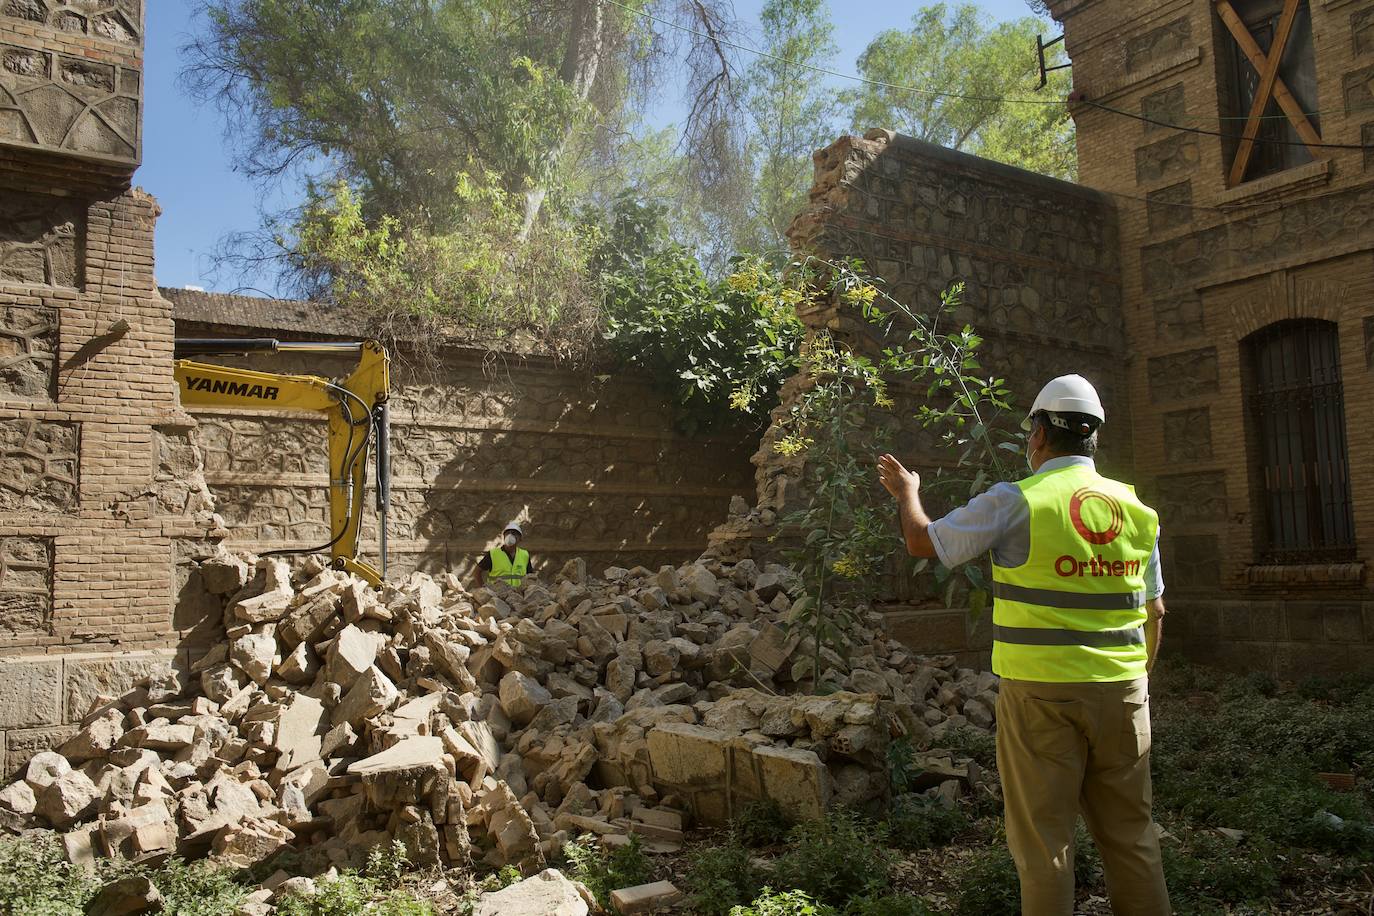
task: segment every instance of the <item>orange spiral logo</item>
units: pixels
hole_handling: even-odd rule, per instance
[[[1103,545],[1110,543],[1122,532],[1124,524],[1124,513],[1120,504],[1116,499],[1106,494],[1087,488],[1081,488],[1072,495],[1069,508],[1071,521],[1078,534],[1090,544]],[[1110,512],[1110,522],[1105,530],[1095,530],[1088,525],[1082,515],[1083,506],[1091,500],[1101,500]]]

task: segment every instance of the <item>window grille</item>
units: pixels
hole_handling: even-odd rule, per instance
[[[1260,539],[1262,563],[1340,562],[1353,559],[1355,545],[1349,481],[1342,383],[1336,324],[1318,320],[1289,320],[1270,325],[1247,338],[1244,344],[1248,361],[1246,403],[1253,427],[1264,527]]]

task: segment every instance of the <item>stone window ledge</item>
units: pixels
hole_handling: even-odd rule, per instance
[[[1343,588],[1358,586],[1363,582],[1365,565],[1362,561],[1346,563],[1322,564],[1262,564],[1249,566],[1246,571],[1248,584],[1262,586],[1280,586],[1301,585],[1311,587],[1325,586]]]
[[[1288,194],[1309,190],[1329,182],[1331,175],[1331,160],[1322,159],[1247,182],[1221,192],[1216,203],[1222,208],[1239,208],[1261,204]]]

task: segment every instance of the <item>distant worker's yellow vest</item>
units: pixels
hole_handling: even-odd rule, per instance
[[[527,574],[529,565],[529,554],[524,548],[517,548],[515,559],[513,563],[504,550],[500,547],[489,550],[489,556],[492,566],[489,578],[500,579],[510,586],[518,588]]]
[[[994,624],[993,669],[1000,676],[1020,680],[1051,682],[1103,682],[1135,679],[1145,675],[1147,659],[1143,625],[1147,619],[1144,573],[1159,531],[1157,514],[1137,498],[1133,487],[1098,475],[1091,467],[1076,465],[1035,475],[1018,484],[1030,508],[1030,554],[1023,566],[1008,568],[993,564]]]

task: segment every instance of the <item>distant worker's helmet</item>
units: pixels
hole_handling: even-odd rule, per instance
[[[521,537],[523,537],[523,531],[519,525],[513,522],[503,529],[503,533],[512,531]]]
[[[1024,429],[1031,429],[1031,418],[1041,412],[1048,413],[1050,424],[1085,435],[1089,434],[1105,421],[1105,413],[1098,393],[1092,384],[1081,376],[1074,374],[1057,377],[1047,383],[1038,394],[1027,417],[1022,425]],[[1076,414],[1081,416],[1070,419],[1068,414]]]

